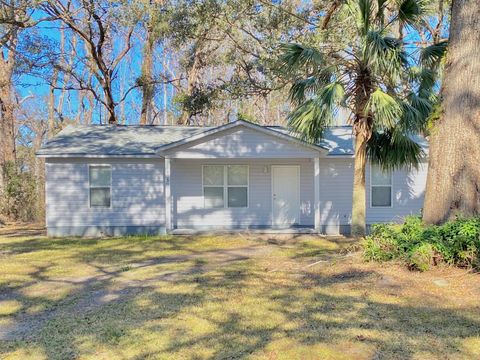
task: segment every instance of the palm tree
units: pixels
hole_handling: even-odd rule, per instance
[[[343,24],[347,23],[350,28],[343,30],[342,46],[338,48],[338,38],[329,42],[327,35],[319,48],[295,44],[282,45],[281,71],[291,79],[290,100],[295,107],[288,118],[291,131],[298,133],[306,141],[317,142],[321,139],[323,132],[333,121],[340,107],[348,109],[352,114],[350,119],[355,139],[354,177],[351,234],[361,236],[366,233],[366,218],[365,173],[367,156],[386,170],[404,166],[417,166],[424,155],[420,146],[413,139],[412,134],[425,130],[427,117],[432,109],[432,103],[435,99],[435,71],[430,68],[417,66],[423,57],[425,64],[434,57],[437,48],[426,48],[419,52],[406,52],[401,30],[406,26],[413,27],[421,22],[425,11],[422,0],[343,0],[338,7],[336,16]]]

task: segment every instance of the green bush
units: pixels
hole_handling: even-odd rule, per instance
[[[427,243],[423,243],[415,246],[409,253],[408,260],[409,267],[421,271],[425,271],[429,270],[432,265],[434,264],[434,260],[435,252],[434,248],[431,244]]]
[[[37,204],[37,195],[36,188],[37,184],[34,175],[29,172],[21,171],[14,163],[7,163],[3,168],[3,174],[5,183],[5,187],[0,199],[0,214],[11,220],[20,221],[31,221],[36,219],[38,210],[36,206]]]
[[[404,224],[382,224],[373,226],[371,234],[363,242],[364,259],[375,261],[403,260],[412,268],[423,271],[428,270],[430,266],[442,261],[456,266],[480,268],[480,217],[468,218],[458,218],[441,225],[425,225],[419,217],[411,216],[406,218]]]
[[[375,224],[372,228],[372,235],[366,238],[363,245],[364,249],[364,255],[368,260],[377,261],[386,261],[398,258],[401,252],[399,242],[400,233],[394,224]]]

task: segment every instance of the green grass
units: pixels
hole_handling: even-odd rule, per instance
[[[281,237],[246,235],[95,239],[48,239],[36,236],[16,237],[10,234],[0,239],[0,359],[226,359],[246,358],[259,359],[461,359],[480,358],[480,276],[457,269],[441,268],[423,273],[411,272],[395,264],[383,265],[363,263],[359,254],[344,252],[355,243],[348,239],[307,236]],[[438,279],[446,279],[448,286],[438,286],[433,282]]]

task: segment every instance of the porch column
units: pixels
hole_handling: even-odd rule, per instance
[[[166,232],[169,233],[172,229],[172,208],[171,203],[172,205],[171,194],[171,162],[170,158],[166,157],[165,160],[165,173],[164,177],[165,189],[165,220]]]
[[[314,219],[315,231],[319,233],[321,231],[320,218],[320,162],[319,157],[315,157],[314,160]]]

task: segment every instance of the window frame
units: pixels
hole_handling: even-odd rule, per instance
[[[110,164],[88,164],[88,208],[91,209],[97,210],[112,209],[113,201],[112,180],[113,176],[113,172],[112,165]],[[105,186],[92,186],[91,184],[91,180],[90,175],[92,166],[93,167],[98,167],[109,168],[110,170],[110,185],[109,187]],[[91,203],[91,190],[92,188],[96,188],[103,189],[109,188],[110,194],[110,205],[108,206],[92,206]]]
[[[202,185],[203,207],[205,209],[248,209],[250,204],[249,193],[250,195],[250,181],[249,177],[250,173],[249,165],[243,164],[202,164]],[[241,207],[228,207],[228,192],[229,188],[247,188],[247,206]],[[246,178],[247,176],[247,181],[246,185],[228,185],[228,166],[242,166],[246,167],[247,171]],[[223,187],[223,207],[205,207],[205,187],[218,188]],[[205,185],[204,180],[205,167],[209,166],[219,166],[223,167],[223,185]]]
[[[390,177],[390,184],[388,185],[374,185],[373,182],[372,183],[374,167],[377,166],[371,163],[370,164],[370,208],[393,208],[393,171],[391,170],[389,171]],[[389,206],[381,205],[373,205],[373,187],[390,188],[390,204]]]

